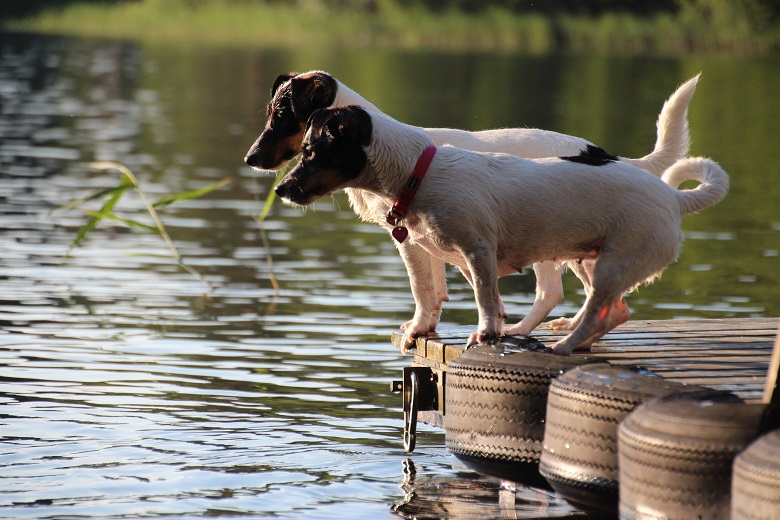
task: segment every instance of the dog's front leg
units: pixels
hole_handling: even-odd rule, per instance
[[[400,253],[406,267],[415,304],[415,312],[413,318],[402,326],[404,333],[402,341],[402,352],[413,346],[416,338],[429,333],[437,326],[441,310],[441,302],[438,298],[433,275],[432,257],[420,246],[408,241],[402,244],[397,244]]]
[[[503,311],[497,283],[497,266],[495,249],[481,239],[477,239],[475,245],[465,252],[464,255],[475,293],[475,297],[479,313],[479,321],[477,331],[469,336],[468,346],[496,339],[503,323]]]
[[[592,295],[592,284],[591,280],[593,272],[594,264],[593,260],[584,260],[580,262],[569,262],[569,266],[573,273],[582,281],[586,296],[586,301],[578,312],[571,318],[563,317],[552,320],[547,325],[552,329],[557,331],[564,330],[574,330],[580,323],[585,312],[587,304],[587,299]]]
[[[431,328],[434,329],[438,324],[441,314],[441,303],[449,301],[447,286],[445,263],[443,260],[432,255],[429,255],[433,283],[435,291],[435,296],[439,306],[437,315],[433,317]]]
[[[449,301],[446,277],[446,268],[444,260],[431,255],[424,251],[427,255],[430,261],[431,269],[431,277],[434,290],[435,306],[436,310],[432,313],[430,323],[430,331],[434,330],[440,321],[443,303]],[[412,324],[413,320],[409,320],[400,327],[404,330]]]
[[[471,273],[466,268],[458,267],[464,277],[472,288],[474,290],[474,282]],[[503,321],[508,317],[506,309],[499,294],[498,300],[499,304],[499,313]]]

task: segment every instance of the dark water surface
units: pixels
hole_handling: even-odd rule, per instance
[[[778,256],[780,252],[780,148],[777,142],[779,59],[713,56],[654,58],[415,53],[342,49],[282,50],[148,47],[137,44],[3,34],[0,43],[0,518],[103,518],[237,516],[300,518],[572,518],[580,513],[547,490],[509,486],[470,471],[444,450],[442,433],[424,426],[412,457],[402,450],[400,400],[387,389],[407,361],[388,343],[391,331],[411,316],[413,305],[403,264],[383,231],[358,221],[341,194],[304,211],[275,206],[266,224],[268,249],[254,220],[273,180],[254,173],[240,161],[261,128],[268,91],[277,74],[292,70],[327,69],[397,118],[419,125],[476,128],[535,126],[581,135],[620,155],[643,156],[653,148],[655,119],[662,103],[680,82],[704,71],[690,114],[695,153],[713,157],[732,175],[728,200],[685,221],[686,240],[680,260],[658,282],[629,297],[635,318],[780,316]],[[160,238],[116,223],[101,225],[70,258],[63,257],[85,217],[81,211],[49,212],[88,191],[115,186],[118,174],[92,171],[85,164],[95,160],[116,160],[131,167],[152,197],[196,188],[229,176],[234,182],[215,193],[163,209],[163,219],[185,258],[214,284],[213,292],[177,266]],[[476,322],[474,298],[458,274],[452,272],[444,324]],[[520,275],[501,280],[503,297],[513,318],[527,311],[533,299],[533,275]],[[555,314],[575,312],[583,300],[575,277],[568,275],[566,299]],[[122,216],[147,221],[140,199],[127,194],[116,209]],[[276,295],[269,276],[268,253],[282,290]]]

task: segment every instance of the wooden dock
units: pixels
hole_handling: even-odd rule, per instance
[[[694,384],[732,392],[751,404],[760,402],[766,381],[767,372],[780,320],[776,318],[748,318],[744,319],[707,319],[683,320],[630,321],[609,333],[594,345],[590,353],[575,352],[572,357],[585,356],[618,365],[643,367],[668,380],[688,384]],[[446,371],[446,365],[464,352],[468,336],[474,327],[451,327],[417,340],[416,349],[411,349],[413,363],[432,367]],[[563,337],[564,333],[538,328],[532,336],[548,347]],[[511,348],[514,344],[512,337],[502,339],[499,343]],[[394,345],[399,346],[400,335],[397,331],[392,338]]]
[[[780,390],[775,383],[780,364],[779,318],[773,318],[631,321],[615,329],[593,345],[591,351],[558,357],[548,349],[566,334],[540,328],[531,337],[508,337],[466,350],[466,342],[474,327],[451,327],[417,340],[411,365],[403,370],[403,380],[394,382],[392,389],[403,394],[405,449],[414,451],[417,421],[444,428],[447,448],[472,467],[507,480],[550,486],[568,500],[601,518],[616,517],[618,511],[656,511],[659,517],[720,517],[730,509],[730,484],[733,458],[755,438],[780,426]],[[630,434],[645,442],[639,451],[622,437],[628,418],[667,413],[661,420],[635,418]],[[778,478],[766,480],[767,497],[776,497],[780,490],[780,462],[773,461]],[[773,498],[761,502],[769,518],[780,518],[780,504]],[[642,480],[650,469],[660,475],[649,488]],[[691,502],[690,497],[719,497],[718,501]],[[753,485],[751,479],[742,476],[738,488]],[[391,339],[398,347],[402,336],[398,330]],[[677,459],[684,461],[685,472],[675,466]],[[674,482],[658,492],[659,482]],[[764,465],[750,470],[763,475]],[[618,455],[626,459],[618,465]]]

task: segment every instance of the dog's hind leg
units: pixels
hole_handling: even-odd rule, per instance
[[[623,296],[616,301],[611,308],[607,325],[607,332],[628,321],[631,315],[630,309],[624,297]]]
[[[605,319],[606,323],[603,328],[600,328],[598,332],[579,345],[575,350],[589,350],[594,342],[618,326],[628,321],[630,317],[631,313],[624,296],[620,296],[609,308],[602,307],[599,317],[600,320]]]
[[[553,346],[554,353],[568,355],[575,350],[589,350],[592,343],[604,335],[609,329],[610,315],[621,294],[613,294],[596,290],[586,303],[582,319],[573,332]]]
[[[618,245],[626,245],[624,240],[613,240],[614,246],[608,251],[603,251],[594,266],[592,278],[592,293],[586,302],[581,321],[571,334],[553,346],[553,350],[557,353],[568,355],[574,350],[589,350],[592,343],[614,328],[628,320],[631,312],[622,296],[638,284],[655,276],[676,258],[680,246],[675,242],[663,241],[665,236],[661,235],[647,236],[644,241],[632,237],[630,241],[634,247],[618,249]],[[655,254],[647,254],[648,247]]]
[[[653,272],[650,263],[645,264],[636,261],[637,254],[627,250],[618,251],[614,250],[604,252],[591,267],[585,267],[592,283],[591,291],[581,312],[579,322],[570,335],[555,344],[552,349],[557,353],[567,355],[576,350],[589,350],[591,345],[609,331],[627,320],[630,313],[622,295],[639,282],[645,279]]]
[[[553,261],[546,261],[533,264],[533,268],[536,278],[536,294],[534,302],[530,311],[520,322],[512,326],[504,328],[502,335],[529,335],[549,314],[563,299],[562,273],[560,265]]]

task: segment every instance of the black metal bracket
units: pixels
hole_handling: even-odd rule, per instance
[[[438,410],[438,399],[437,376],[429,367],[421,366],[405,367],[403,371],[403,380],[391,382],[391,392],[396,393],[401,393],[403,400],[404,424],[403,440],[405,449],[408,453],[412,453],[416,444],[416,438],[417,416],[419,411]]]

